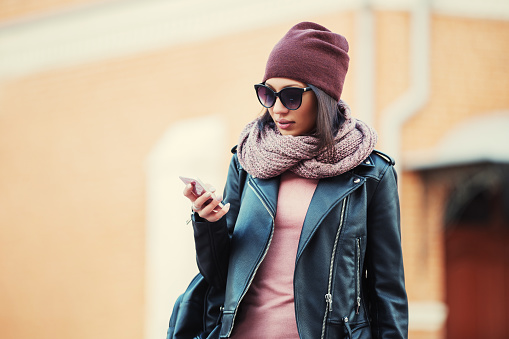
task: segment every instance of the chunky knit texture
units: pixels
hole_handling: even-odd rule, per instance
[[[267,123],[262,131],[258,127],[258,118],[251,122],[245,127],[240,136],[238,147],[238,156],[241,166],[250,174],[255,177],[265,179],[275,177],[288,170],[302,177],[313,179],[318,179],[335,176],[346,172],[354,168],[364,161],[374,149],[377,139],[376,131],[363,122],[352,117],[349,107],[341,101],[345,109],[345,120],[341,126],[335,138],[335,146],[333,152],[314,151],[319,141],[317,137],[312,135],[300,136],[282,135],[276,127],[271,127]]]
[[[340,99],[349,64],[349,58],[348,54],[349,46],[347,40],[342,35],[335,33],[320,25],[312,22],[301,22],[291,28],[273,48],[267,62],[263,82],[270,78],[278,77],[294,79],[318,87],[337,101]]]

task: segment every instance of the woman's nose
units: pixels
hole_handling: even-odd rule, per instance
[[[276,114],[281,114],[288,113],[288,109],[283,105],[279,97],[275,99],[277,100],[276,101],[273,108],[273,112]]]

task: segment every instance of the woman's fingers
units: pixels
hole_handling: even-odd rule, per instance
[[[199,197],[194,193],[194,185],[190,183],[186,185],[183,192],[186,197],[192,201],[193,201]],[[207,189],[207,193],[208,192],[212,193],[212,197],[216,196],[215,195],[214,193],[216,190],[213,186],[206,184]],[[205,195],[204,193],[202,196]]]
[[[212,201],[213,199],[212,194],[211,192],[207,192],[205,193],[199,197],[195,198],[195,200],[193,202],[193,210],[197,212],[197,211],[201,210],[206,206],[208,201]]]
[[[197,201],[195,201],[195,206],[202,214],[207,215],[220,209],[218,206],[221,201],[221,200],[216,197],[212,196],[214,195],[209,195],[209,198],[203,204],[199,205]]]
[[[191,184],[187,184],[184,189],[183,193],[185,197],[186,197],[193,202],[195,201],[197,197],[196,196],[193,192],[193,185]]]
[[[224,206],[220,204],[222,199],[220,196],[216,197],[208,191],[208,195],[207,193],[195,200],[193,204],[193,209],[200,217],[209,221],[210,222],[214,222],[218,220],[223,216],[229,211],[230,205],[228,204]]]
[[[229,210],[231,204],[226,204],[225,206],[219,205],[222,200],[222,195],[214,195],[215,188],[209,185],[207,185],[208,192],[205,193],[198,197],[193,193],[193,184],[188,184],[184,189],[183,193],[192,203],[192,210],[197,213],[198,213],[200,217],[205,219],[210,222],[214,222],[218,220],[224,216]]]
[[[214,222],[219,220],[220,219],[229,211],[230,205],[229,203],[225,205],[221,208],[217,210],[217,209],[214,208],[217,207],[217,203],[211,203],[205,207],[200,211],[198,213],[200,216],[210,222]]]

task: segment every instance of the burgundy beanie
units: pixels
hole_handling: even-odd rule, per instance
[[[301,22],[290,29],[286,34],[275,46],[269,56],[266,66],[263,82],[270,78],[279,77],[288,78],[316,86],[338,101],[341,96],[345,77],[348,69],[349,61],[348,51],[349,47],[347,40],[341,35],[337,34],[318,24],[310,22]]]

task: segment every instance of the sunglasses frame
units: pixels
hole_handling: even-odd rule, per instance
[[[263,83],[259,83],[261,84],[255,84],[254,86],[257,97],[261,105],[266,108],[269,108],[274,106],[276,102],[278,97],[283,105],[288,109],[291,110],[295,110],[299,109],[302,104],[302,97],[303,93],[312,90],[312,88],[308,86],[304,88],[300,87],[286,87],[281,90],[278,92],[276,92],[271,88]],[[294,108],[289,108],[282,99],[281,97],[281,93],[288,89],[296,89],[301,91],[301,99],[298,107]],[[258,94],[258,88],[260,88],[262,87],[271,91],[274,93],[275,97],[274,103],[270,106],[267,106],[263,103]]]

